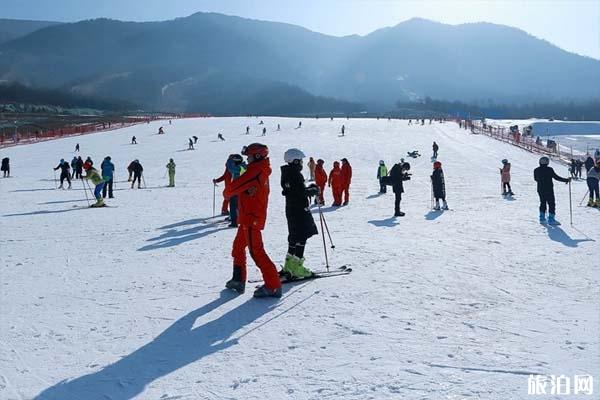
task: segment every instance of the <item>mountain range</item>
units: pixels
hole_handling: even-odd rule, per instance
[[[523,103],[560,100],[583,101],[600,98],[600,61],[570,53],[515,28],[487,23],[448,25],[422,19],[414,19],[362,36],[333,37],[288,24],[254,20],[212,13],[197,13],[188,17],[162,22],[127,22],[105,19],[48,25],[0,43],[0,81],[19,82],[35,87],[57,88],[78,94],[123,100],[157,110],[210,112],[216,114],[254,113],[267,112],[275,107],[281,112],[296,107],[297,112],[376,110],[392,110],[396,102],[430,97],[449,100]]]

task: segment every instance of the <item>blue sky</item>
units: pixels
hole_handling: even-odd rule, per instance
[[[447,0],[229,0],[0,0],[0,18],[35,19],[69,22],[100,17],[137,21],[165,20],[188,15],[200,11],[211,11],[257,19],[285,22],[303,26],[315,31],[338,36],[353,34],[363,35],[385,26],[391,26],[414,17],[426,18],[450,24],[484,21],[518,27],[537,37],[544,39],[566,50],[600,59],[600,0],[499,0],[495,1],[469,0],[452,1]]]

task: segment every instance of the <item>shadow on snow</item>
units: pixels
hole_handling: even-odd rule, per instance
[[[547,231],[548,237],[552,240],[561,243],[566,246],[574,248],[578,247],[578,244],[582,242],[595,241],[591,238],[581,239],[574,239],[569,236],[565,231],[558,226],[545,224],[545,227]]]
[[[164,226],[158,229],[166,230],[167,231],[158,236],[147,240],[149,242],[156,242],[144,246],[138,249],[138,251],[146,251],[169,247],[176,246],[189,241],[199,239],[203,237],[223,230],[230,229],[227,225],[222,225],[218,224],[218,221],[205,223],[207,221],[200,219],[192,219],[173,224]],[[173,228],[182,226],[198,224],[202,224],[188,228],[179,230]]]
[[[238,344],[240,338],[280,315],[281,313],[237,337],[231,337],[234,333],[275,309],[274,301],[259,301],[251,299],[215,319],[193,329],[196,320],[225,304],[237,296],[228,290],[222,291],[220,297],[180,318],[152,341],[128,355],[96,372],[60,382],[46,389],[36,396],[33,400],[54,400],[75,399],[98,400],[129,400],[141,394],[147,385],[179,369],[213,354]]]

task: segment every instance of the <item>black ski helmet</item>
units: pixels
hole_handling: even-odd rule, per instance
[[[411,167],[409,163],[407,162],[405,162],[401,164],[401,166],[402,170],[406,171],[410,170]]]
[[[539,159],[539,164],[542,165],[549,165],[550,159],[546,156],[544,156]]]

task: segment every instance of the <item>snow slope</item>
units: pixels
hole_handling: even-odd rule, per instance
[[[14,178],[0,180],[0,399],[112,399],[525,399],[529,374],[591,374],[600,381],[600,327],[599,272],[600,210],[577,206],[587,189],[584,182],[573,182],[573,227],[569,225],[569,186],[556,182],[557,212],[562,227],[550,228],[537,223],[537,196],[532,172],[539,157],[481,135],[471,135],[452,123],[408,127],[406,120],[304,120],[300,130],[297,119],[264,118],[268,136],[259,138],[258,118],[211,118],[155,122],[114,131],[1,150],[0,157],[10,156]],[[325,159],[328,171],[334,159],[349,158],[354,171],[350,205],[339,209],[323,208],[336,249],[328,249],[331,265],[350,264],[352,275],[287,286],[281,301],[252,299],[251,289],[239,297],[221,289],[231,273],[230,250],[235,231],[205,220],[212,215],[212,178],[221,175],[227,155],[256,140],[270,145],[272,173],[268,225],[263,234],[266,249],[277,264],[285,257],[287,231],[278,177],[284,150],[297,146],[313,157]],[[117,169],[116,198],[108,202],[113,208],[88,209],[81,182],[75,182],[72,190],[55,190],[52,169],[60,158],[72,159],[75,143],[98,164],[110,154]],[[383,158],[389,166],[415,148],[424,156],[412,161],[413,179],[406,183],[402,207],[407,217],[393,219],[393,193],[377,196],[376,163]],[[451,212],[430,213],[429,158],[432,140],[439,142]],[[144,164],[147,190],[127,189],[125,166],[135,157]],[[514,200],[500,197],[499,167],[502,157],[512,161]],[[306,264],[320,270],[325,263],[320,235],[308,241]],[[176,188],[166,188],[165,165],[171,156],[177,164]],[[188,136],[200,137],[196,151],[186,151]],[[260,275],[249,260],[250,279]],[[346,137],[337,137],[342,124],[346,124]],[[557,173],[567,176],[566,167],[555,166]],[[217,132],[222,132],[227,141],[216,141]],[[156,135],[160,123],[168,134]],[[244,135],[246,125],[251,125],[251,135]],[[132,134],[140,144],[129,145]],[[273,132],[279,122],[283,131]]]

